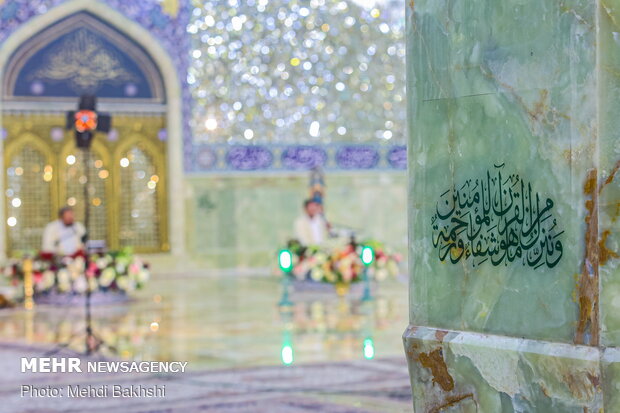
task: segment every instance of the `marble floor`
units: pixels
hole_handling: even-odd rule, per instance
[[[117,355],[109,353],[104,356],[138,360],[188,361],[188,369],[194,374],[233,375],[227,381],[246,380],[243,375],[256,376],[255,371],[270,371],[273,377],[304,371],[304,378],[313,382],[309,390],[305,384],[294,390],[281,388],[276,393],[283,398],[289,390],[298,397],[324,401],[335,397],[344,403],[345,411],[408,411],[410,404],[410,395],[401,338],[407,315],[406,281],[402,280],[387,281],[373,291],[373,301],[361,301],[361,288],[352,289],[347,297],[339,298],[333,290],[295,292],[291,293],[292,307],[278,306],[282,290],[279,280],[274,277],[205,276],[156,277],[128,303],[96,306],[94,310],[95,329],[106,342],[117,349]],[[83,350],[83,337],[79,334],[83,326],[83,311],[79,308],[39,305],[31,312],[19,308],[0,310],[0,344],[19,348],[51,348],[58,343],[70,342],[70,350]],[[334,388],[331,382],[347,369],[374,372],[361,374],[369,377],[371,389],[376,379],[376,393],[369,410],[361,403],[359,398],[345,395],[316,398],[318,394],[329,394]],[[371,378],[382,370],[390,379]],[[383,380],[392,383],[386,388],[378,385]]]

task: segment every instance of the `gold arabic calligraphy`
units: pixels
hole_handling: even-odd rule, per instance
[[[494,173],[487,171],[486,176],[481,179],[467,179],[457,190],[455,186],[441,194],[431,221],[433,246],[438,250],[438,256],[441,261],[448,259],[453,263],[470,259],[475,267],[489,260],[494,266],[519,261],[524,265],[536,268],[545,265],[552,269],[560,260],[564,251],[559,238],[565,231],[559,231],[556,220],[551,213],[554,203],[549,197],[542,203],[539,193],[533,193],[531,183],[525,181],[516,174],[502,176],[503,165],[495,165]]]
[[[134,80],[135,76],[125,69],[114,51],[106,49],[99,39],[85,29],[79,29],[59,45],[48,52],[45,58],[43,66],[32,74],[36,78],[54,81],[68,81],[72,88],[79,92],[94,92],[102,82],[110,82],[115,83]]]

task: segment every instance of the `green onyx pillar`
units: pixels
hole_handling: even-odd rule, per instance
[[[620,0],[407,0],[407,64],[409,136],[410,323],[403,336],[410,373],[416,412],[620,412],[620,65]]]

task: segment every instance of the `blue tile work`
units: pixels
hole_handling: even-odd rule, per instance
[[[406,151],[404,146],[336,144],[324,145],[232,145],[219,144],[215,145],[196,145],[189,173],[199,173],[253,172],[304,171],[319,167],[329,171],[344,170],[367,170],[400,171],[406,170]]]

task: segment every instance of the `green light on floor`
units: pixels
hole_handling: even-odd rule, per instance
[[[372,338],[366,338],[364,341],[363,349],[364,357],[369,360],[373,359],[375,355],[374,342]]]
[[[292,345],[288,344],[284,344],[281,351],[281,355],[282,363],[285,365],[290,365],[292,364],[294,360],[293,351]]]
[[[368,246],[364,246],[361,251],[360,257],[361,257],[362,262],[365,266],[369,266],[373,262],[374,258],[374,252],[372,248]]]
[[[284,249],[279,252],[278,257],[278,263],[282,271],[287,273],[291,271],[293,267],[293,257],[291,251]]]

